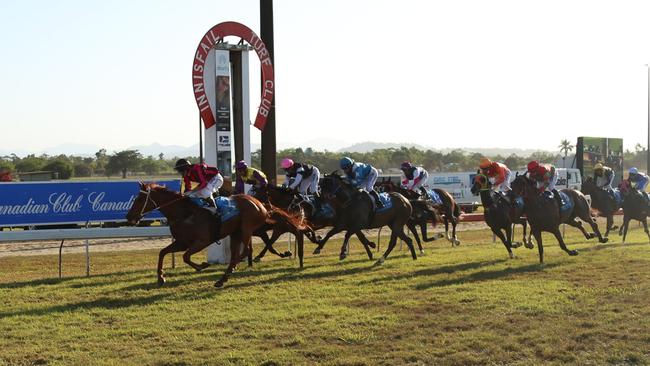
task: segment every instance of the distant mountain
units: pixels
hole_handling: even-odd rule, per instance
[[[163,145],[158,143],[154,143],[149,145],[142,145],[134,146],[127,148],[130,150],[137,150],[145,157],[150,155],[156,157],[161,153],[163,153],[165,158],[181,157],[192,156],[199,156],[199,145],[198,143],[188,147],[184,146],[176,145]],[[112,151],[109,151],[110,154]]]
[[[525,157],[529,156],[534,153],[539,151],[550,152],[545,150],[539,149],[531,149],[509,148],[476,148],[467,147],[463,148],[453,148],[435,149],[438,151],[445,153],[447,153],[453,150],[460,150],[464,151],[468,153],[479,153],[488,156],[493,156],[500,155],[506,157],[510,155],[514,154],[521,157]],[[551,151],[551,153],[557,153],[552,151]]]
[[[347,147],[339,148],[337,152],[354,152],[361,153],[370,152],[377,149],[383,149],[394,148],[398,149],[402,147],[406,147],[409,148],[414,147],[418,149],[423,150],[432,149],[418,144],[408,143],[389,143],[367,142],[363,142],[361,143],[357,143]]]

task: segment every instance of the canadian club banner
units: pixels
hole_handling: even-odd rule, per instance
[[[253,31],[244,25],[236,22],[223,22],[212,27],[202,38],[197,48],[194,58],[192,74],[192,81],[196,102],[206,129],[218,123],[218,107],[213,100],[212,90],[214,77],[209,64],[213,62],[219,63],[219,59],[212,60],[211,54],[215,45],[225,37],[230,36],[236,36],[249,43],[254,49],[260,60],[262,79],[263,85],[260,105],[253,125],[263,131],[269,112],[273,102],[274,92],[274,73],[270,55],[264,43]],[[220,75],[218,70],[216,75]]]

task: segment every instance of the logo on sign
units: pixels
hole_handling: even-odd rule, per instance
[[[218,132],[217,139],[217,144],[218,150],[229,150],[231,145],[230,142],[230,133],[228,132]]]

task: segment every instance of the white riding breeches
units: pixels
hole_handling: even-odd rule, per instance
[[[375,183],[377,180],[378,176],[378,172],[376,168],[372,167],[368,175],[364,181],[360,184],[358,188],[362,189],[367,192],[370,193],[374,188]]]
[[[203,199],[212,197],[212,194],[218,191],[218,190],[223,184],[223,178],[220,174],[218,174],[210,180],[205,187],[199,190],[191,192],[188,192],[187,196],[192,197],[205,198]]]

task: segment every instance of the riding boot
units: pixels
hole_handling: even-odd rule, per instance
[[[214,199],[214,197],[210,196],[203,199],[207,202],[207,203],[209,207],[217,208],[216,203]]]
[[[429,194],[428,193],[424,187],[420,187],[420,191],[422,192],[421,195],[421,197],[425,199],[429,198]]]
[[[377,209],[382,209],[384,206],[380,199],[379,195],[375,190],[371,190],[369,193],[373,198],[377,207]]]
[[[647,192],[643,191],[641,191],[641,192],[646,200],[646,202],[650,203],[650,197],[649,197]]]
[[[322,209],[321,201],[321,197],[319,193],[317,192],[316,191],[313,195],[314,199],[313,197],[314,214],[319,213]]]

